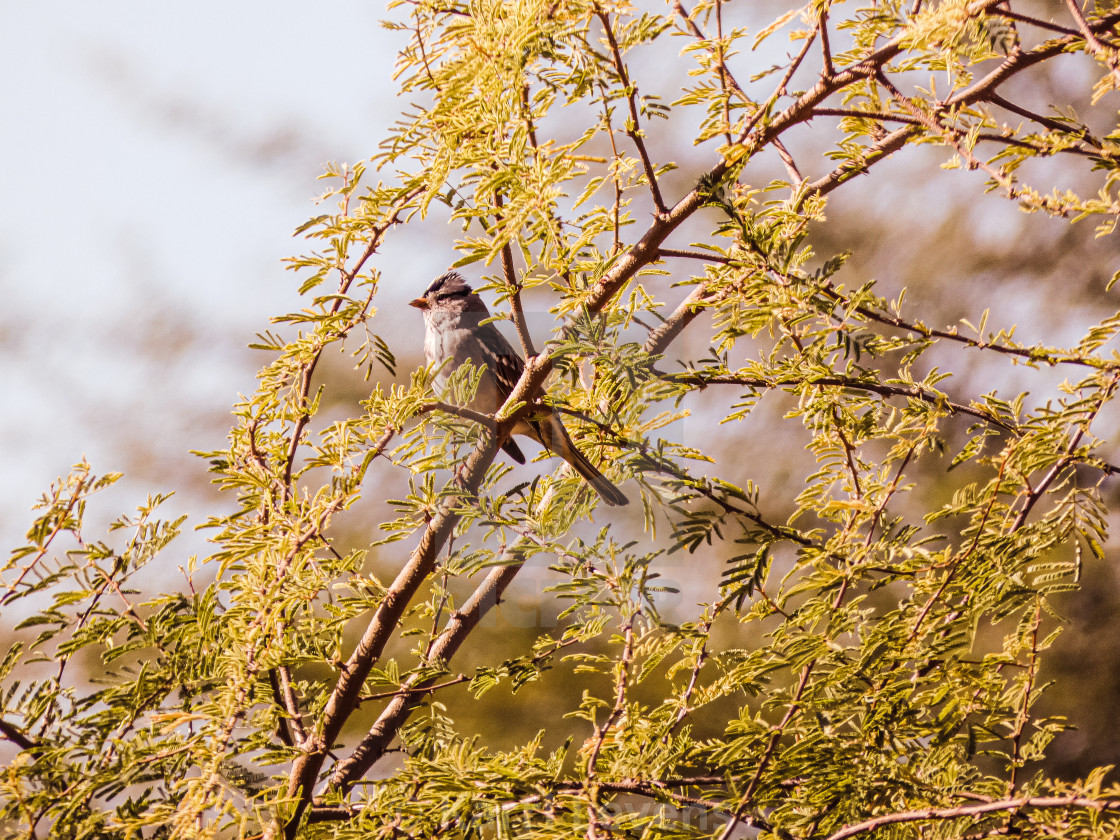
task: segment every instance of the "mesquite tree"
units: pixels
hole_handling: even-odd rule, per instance
[[[713,0],[638,9],[620,0],[397,0],[390,25],[400,33],[399,85],[411,103],[367,164],[329,168],[331,211],[307,221],[308,253],[293,260],[307,303],[256,344],[271,353],[254,394],[236,406],[227,450],[204,453],[235,511],[209,518],[212,554],[189,562],[183,591],[140,594],[130,579],[149,564],[184,565],[174,542],[182,521],[159,519],[159,497],[97,538],[82,523],[88,498],[114,481],[82,465],[45,495],[28,538],[4,566],[0,605],[26,607],[25,636],[0,661],[7,762],[0,774],[0,828],[14,836],[100,837],[743,836],[1100,837],[1117,833],[1120,798],[1103,767],[1078,780],[1049,780],[1038,764],[1064,724],[1037,711],[1045,657],[1061,624],[1053,596],[1076,587],[1083,558],[1104,555],[1108,511],[1099,490],[1119,470],[1114,451],[1095,436],[1116,396],[1120,359],[1105,347],[1120,328],[1120,316],[1078,325],[1078,340],[1019,343],[1010,324],[989,330],[985,288],[971,289],[972,321],[945,327],[812,245],[833,210],[885,160],[968,170],[970,187],[1065,224],[1095,224],[1109,237],[1119,212],[1120,134],[1097,128],[1120,83],[1120,10],[1095,0],[819,0],[767,9]],[[393,382],[384,369],[421,346],[389,346],[380,296],[391,281],[418,295],[430,279],[380,261],[386,240],[432,220],[450,221],[461,268],[518,340],[527,365],[514,393],[494,417],[464,410],[479,372],[466,364],[438,394],[428,367]],[[577,446],[631,497],[629,508],[609,511],[562,462],[541,458],[516,473],[498,450],[514,422],[546,404],[561,412]],[[551,625],[483,635],[525,569],[548,569],[541,599],[559,605]],[[317,369],[341,347],[371,376],[367,400],[326,417]],[[509,748],[459,723],[502,691],[500,714],[532,719],[532,733]],[[1012,392],[971,390],[956,374],[975,364],[1017,365],[1038,383]],[[525,698],[559,673],[570,692],[560,704]],[[768,469],[788,448],[805,453],[791,482]],[[672,607],[665,569],[688,570],[687,591]],[[670,430],[687,415],[691,444]],[[1072,66],[1071,84],[1041,88]],[[1072,172],[1082,193],[1055,182]]]

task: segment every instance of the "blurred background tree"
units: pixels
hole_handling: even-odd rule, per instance
[[[181,522],[154,523],[148,504],[102,543],[81,527],[87,497],[107,484],[81,466],[49,494],[29,539],[4,570],[4,616],[30,614],[5,661],[6,813],[11,833],[315,834],[529,832],[598,835],[654,830],[729,837],[750,827],[788,837],[849,836],[899,823],[945,834],[1108,835],[1117,792],[1103,788],[1115,741],[1065,733],[1060,712],[1112,708],[1107,632],[1116,590],[1103,548],[1111,495],[1115,327],[1107,291],[1114,268],[1116,11],[1065,4],[920,3],[699,5],[639,10],[620,4],[399,4],[402,88],[414,101],[370,165],[329,168],[328,212],[301,227],[316,249],[293,261],[306,302],[255,345],[271,355],[225,449],[208,456],[237,513],[216,504],[206,561],[187,561],[172,539]],[[480,427],[435,406],[419,361],[419,317],[402,306],[438,272],[419,268],[452,221],[458,262],[537,350],[520,396],[531,401],[545,383],[588,456],[606,461],[635,503],[609,519],[577,480],[538,461],[510,471]],[[154,589],[145,574],[181,564],[186,581]],[[1065,612],[1074,631],[1053,637]]]

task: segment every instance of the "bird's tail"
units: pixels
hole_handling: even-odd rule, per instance
[[[549,450],[564,459],[598,494],[607,505],[618,506],[627,505],[630,500],[608,479],[576,448],[568,434],[558,414],[552,413],[544,417],[530,419],[529,424],[532,434]]]
[[[614,506],[627,505],[629,500],[622,492],[577,450],[572,446],[566,454],[570,457],[564,458],[576,471],[598,494],[606,504]]]

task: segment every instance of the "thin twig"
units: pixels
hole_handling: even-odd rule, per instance
[[[702,388],[709,385],[730,384],[756,388],[782,388],[795,386],[808,387],[836,387],[875,393],[886,397],[901,396],[944,407],[951,413],[968,415],[1012,433],[1021,434],[1020,426],[1004,420],[988,412],[950,400],[943,395],[917,386],[904,386],[857,379],[840,375],[816,377],[808,377],[804,379],[767,379],[759,377],[739,376],[734,374],[710,376],[685,374],[669,374],[664,377],[668,381],[695,384]]]
[[[598,795],[601,788],[598,782],[597,762],[608,733],[622,718],[625,710],[629,673],[634,650],[634,622],[636,617],[633,613],[627,620],[623,629],[624,646],[615,668],[615,701],[611,710],[606,719],[596,729],[590,740],[591,746],[586,763],[584,789],[587,799],[588,819],[587,840],[598,840],[600,820],[598,810]]]
[[[803,184],[805,180],[801,174],[792,156],[786,148],[779,138],[775,137],[772,144],[786,168],[791,180],[791,185],[795,190],[799,190]]]
[[[612,240],[611,253],[614,254],[621,250],[621,216],[624,190],[620,179],[621,169],[619,163],[622,157],[615,139],[615,131],[612,120],[612,109],[604,82],[599,79],[600,100],[603,106],[603,119],[609,144],[612,152],[611,164],[608,168],[614,190],[614,200],[611,211],[612,219]]]
[[[822,5],[818,23],[818,28],[820,33],[822,46],[822,53],[823,73],[826,78],[830,78],[835,75],[835,69],[833,61],[829,37],[827,28],[828,4],[826,3]]]
[[[91,469],[88,463],[83,462],[79,468],[79,475],[72,489],[62,515],[55,516],[50,531],[45,537],[38,540],[38,549],[20,570],[19,574],[12,583],[5,586],[5,591],[0,598],[0,604],[7,603],[28,574],[33,570],[47,553],[52,543],[59,533],[70,529],[72,513],[80,501],[84,501]],[[49,501],[44,498],[43,506],[52,507],[57,504],[66,488],[61,481],[55,483],[56,491]]]
[[[20,729],[0,718],[0,735],[15,744],[23,750],[31,751],[39,749],[36,741],[28,736]]]
[[[413,675],[394,693],[392,699],[349,757],[338,763],[331,776],[329,786],[332,790],[344,789],[361,777],[384,753],[413,708],[433,689],[435,677],[423,678]],[[464,640],[477,626],[483,616],[499,603],[501,596],[520,570],[522,562],[515,562],[495,566],[463,606],[450,617],[443,631],[431,646],[429,661],[446,663],[452,658]]]
[[[980,168],[988,174],[993,180],[1004,188],[1009,198],[1020,198],[1024,192],[1015,186],[1012,178],[1004,172],[995,169],[985,162],[975,157],[970,149],[960,141],[962,136],[961,132],[952,127],[943,125],[941,121],[941,108],[934,117],[922,111],[891,82],[884,72],[880,70],[877,74],[878,82],[888,90],[897,103],[930,132],[940,135],[944,142],[965,159],[970,169]]]
[[[459,406],[439,400],[424,403],[417,408],[416,415],[419,415],[436,411],[444,412],[481,425],[492,432],[496,429],[496,422],[493,416],[475,410],[465,406]]]
[[[501,248],[501,258],[506,286],[511,304],[511,315],[522,349],[525,359],[536,355],[530,332],[528,328],[521,298],[521,285],[517,279],[511,245],[507,237]],[[496,215],[500,223],[502,217],[501,211],[504,205],[500,192],[495,192]]]
[[[656,211],[659,216],[667,214],[667,210],[640,126],[640,117],[637,105],[637,85],[631,82],[608,16],[596,3],[592,8],[596,16],[600,21],[609,44],[615,69],[621,83],[626,92],[630,119],[625,131],[636,146],[647,180]]]
[[[1077,36],[1076,30],[1061,26],[1048,21],[1018,12],[1014,11],[1009,8],[996,8],[992,14],[1011,20],[1023,23],[1063,35]]]
[[[1106,63],[1116,72],[1116,61],[1114,56],[1110,55],[1104,46],[1097,38],[1089,26],[1076,0],[1066,0],[1066,5],[1075,21],[1079,31],[1084,39],[1087,46],[1092,53]]]
[[[721,102],[723,115],[725,140],[728,145],[732,144],[730,115],[729,88],[731,81],[726,66],[722,16],[722,10],[723,0],[716,0],[715,8],[717,28],[718,50],[717,61],[721,90]]]
[[[1116,371],[1100,390],[1095,407],[1090,411],[1080,427],[1067,444],[1065,453],[1051,468],[1038,484],[1031,491],[1025,500],[1022,508],[1009,528],[1008,533],[1013,533],[1022,527],[1033,508],[1059,476],[1075,461],[1074,454],[1088,430],[1090,425],[1111,398],[1120,380],[1120,371]]]
[[[1024,107],[1010,101],[996,93],[992,93],[987,97],[987,101],[1002,108],[1041,125],[1053,131],[1064,135],[1075,134],[1081,139],[1098,149],[1102,148],[1102,144],[1084,128],[1074,131],[1067,125],[1057,120],[1035,113]]]
[[[708,52],[715,58],[722,83],[726,82],[727,86],[746,104],[751,105],[755,104],[747,95],[727,67],[724,59],[722,45],[722,34],[720,34],[721,44],[718,51],[707,45]],[[681,0],[674,0],[674,11],[687,25],[692,34],[699,40],[708,45],[711,41],[695,22],[690,14],[683,6]],[[722,33],[722,21],[716,21],[720,27],[720,33]],[[725,114],[727,113],[725,97]],[[728,138],[728,144],[732,140]],[[729,116],[724,118],[729,120]]]
[[[291,679],[290,667],[285,664],[275,669],[279,679],[279,690],[288,716],[287,719],[292,728],[295,745],[300,746],[306,741],[307,735],[304,725],[303,718]]]
[[[718,840],[728,840],[742,821],[742,814],[749,805],[765,772],[769,766],[786,728],[800,711],[802,698],[807,687],[809,678],[816,664],[815,658],[803,667],[789,704],[781,721],[772,728],[770,736],[761,756],[758,760],[755,772],[738,800],[738,804]]]
[[[421,191],[422,187],[413,187],[399,195],[394,208],[380,225],[375,226],[365,248],[351,268],[339,267],[340,279],[337,292],[328,310],[328,314],[336,314],[343,304],[347,291],[367,261],[375,251],[390,228],[399,223],[404,207]],[[295,461],[303,435],[311,420],[309,401],[312,379],[326,345],[316,349],[311,358],[301,369],[296,399],[300,412],[292,432],[284,464],[283,481],[287,500],[293,494],[292,479]],[[360,319],[354,318],[348,327],[355,325]]]
[[[1022,753],[1022,738],[1031,719],[1032,693],[1037,676],[1039,661],[1039,633],[1042,621],[1042,600],[1040,596],[1036,600],[1034,618],[1030,633],[1030,648],[1028,665],[1026,671],[1022,698],[1020,703],[1015,727],[1009,737],[1013,745],[1007,792],[1008,798],[1014,793],[1017,787],[1018,772],[1023,764]]]
[[[929,808],[881,815],[846,827],[830,835],[826,840],[842,840],[862,834],[876,831],[886,826],[912,822],[974,818],[989,814],[1007,811],[1015,811],[1026,808],[1041,809],[1069,808],[1073,807],[1099,811],[1120,811],[1120,800],[1101,800],[1072,795],[1061,797],[1024,797],[945,808]]]
[[[378,693],[362,695],[358,701],[361,703],[404,695],[425,694],[431,694],[439,690],[468,682],[471,678],[463,674],[459,674],[453,678],[441,683],[435,683],[427,685],[421,685],[409,686],[405,685],[393,690]]]

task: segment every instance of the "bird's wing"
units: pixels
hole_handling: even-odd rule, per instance
[[[476,364],[482,361],[494,368],[492,372],[498,382],[501,401],[504,402],[519,380],[524,370],[524,362],[511,345],[491,322],[479,326],[479,341],[485,347],[491,348],[494,352],[493,359],[475,360]]]
[[[493,357],[486,360],[498,385],[499,400],[503,403],[516,385],[524,370],[524,362],[511,345],[492,323],[480,325],[478,338],[482,345],[493,350]],[[525,455],[511,437],[502,448],[512,459],[521,464],[525,464]]]

